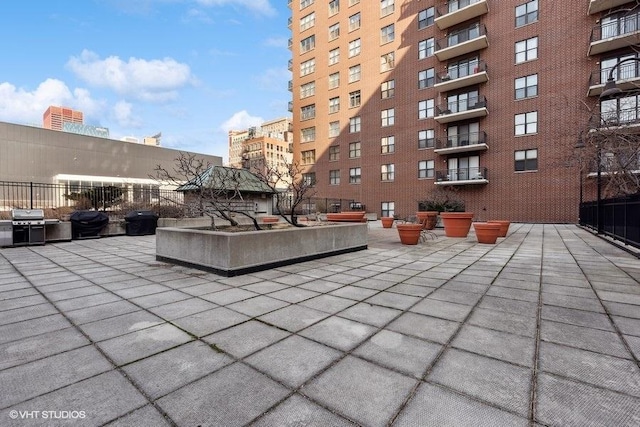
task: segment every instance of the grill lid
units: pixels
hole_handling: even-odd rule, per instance
[[[11,213],[13,221],[22,220],[40,220],[44,219],[44,211],[41,209],[12,209]]]

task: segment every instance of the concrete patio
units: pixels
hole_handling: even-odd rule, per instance
[[[640,260],[575,225],[512,224],[508,237],[493,245],[477,245],[473,233],[466,239],[447,239],[438,229],[439,238],[413,246],[401,246],[395,229],[385,229],[373,221],[367,250],[231,278],[155,261],[155,236],[124,236],[0,250],[0,426],[70,425],[109,426],[348,426],[640,426]]]

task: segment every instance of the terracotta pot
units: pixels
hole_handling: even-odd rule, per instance
[[[439,215],[442,219],[445,231],[445,235],[448,237],[467,237],[468,233],[469,232],[474,214],[471,212],[443,212]]]
[[[394,218],[392,217],[381,217],[381,220],[383,228],[392,228],[393,222],[394,222]]]
[[[402,244],[409,245],[417,245],[419,241],[422,229],[422,224],[407,223],[409,224],[397,224],[396,226]]]
[[[437,223],[438,213],[437,211],[420,211],[416,213],[418,221],[423,224],[425,230],[430,230],[434,229]]]
[[[499,237],[506,237],[510,225],[510,221],[506,220],[490,220],[487,222],[492,223],[499,223],[501,226],[500,230]]]
[[[497,223],[485,222],[475,222],[473,224],[477,239],[479,243],[488,244],[495,244],[499,235],[500,231],[501,224]]]

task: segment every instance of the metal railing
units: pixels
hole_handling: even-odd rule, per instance
[[[436,176],[437,181],[457,181],[480,180],[487,180],[487,167],[470,167],[468,168],[449,169],[445,171],[437,171]]]
[[[600,206],[601,224],[602,228],[601,233],[636,248],[640,248],[640,193],[632,196],[600,200]],[[598,201],[590,201],[581,203],[579,211],[579,224],[597,231],[598,207]]]

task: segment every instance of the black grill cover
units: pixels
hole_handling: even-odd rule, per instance
[[[109,216],[103,212],[95,211],[75,211],[70,216],[70,220],[72,224],[72,238],[76,239],[94,237],[98,237],[101,230],[109,223]]]
[[[126,214],[125,218],[126,226],[126,234],[130,236],[137,236],[155,234],[157,225],[158,217],[153,211],[140,210],[136,211],[132,211]]]

